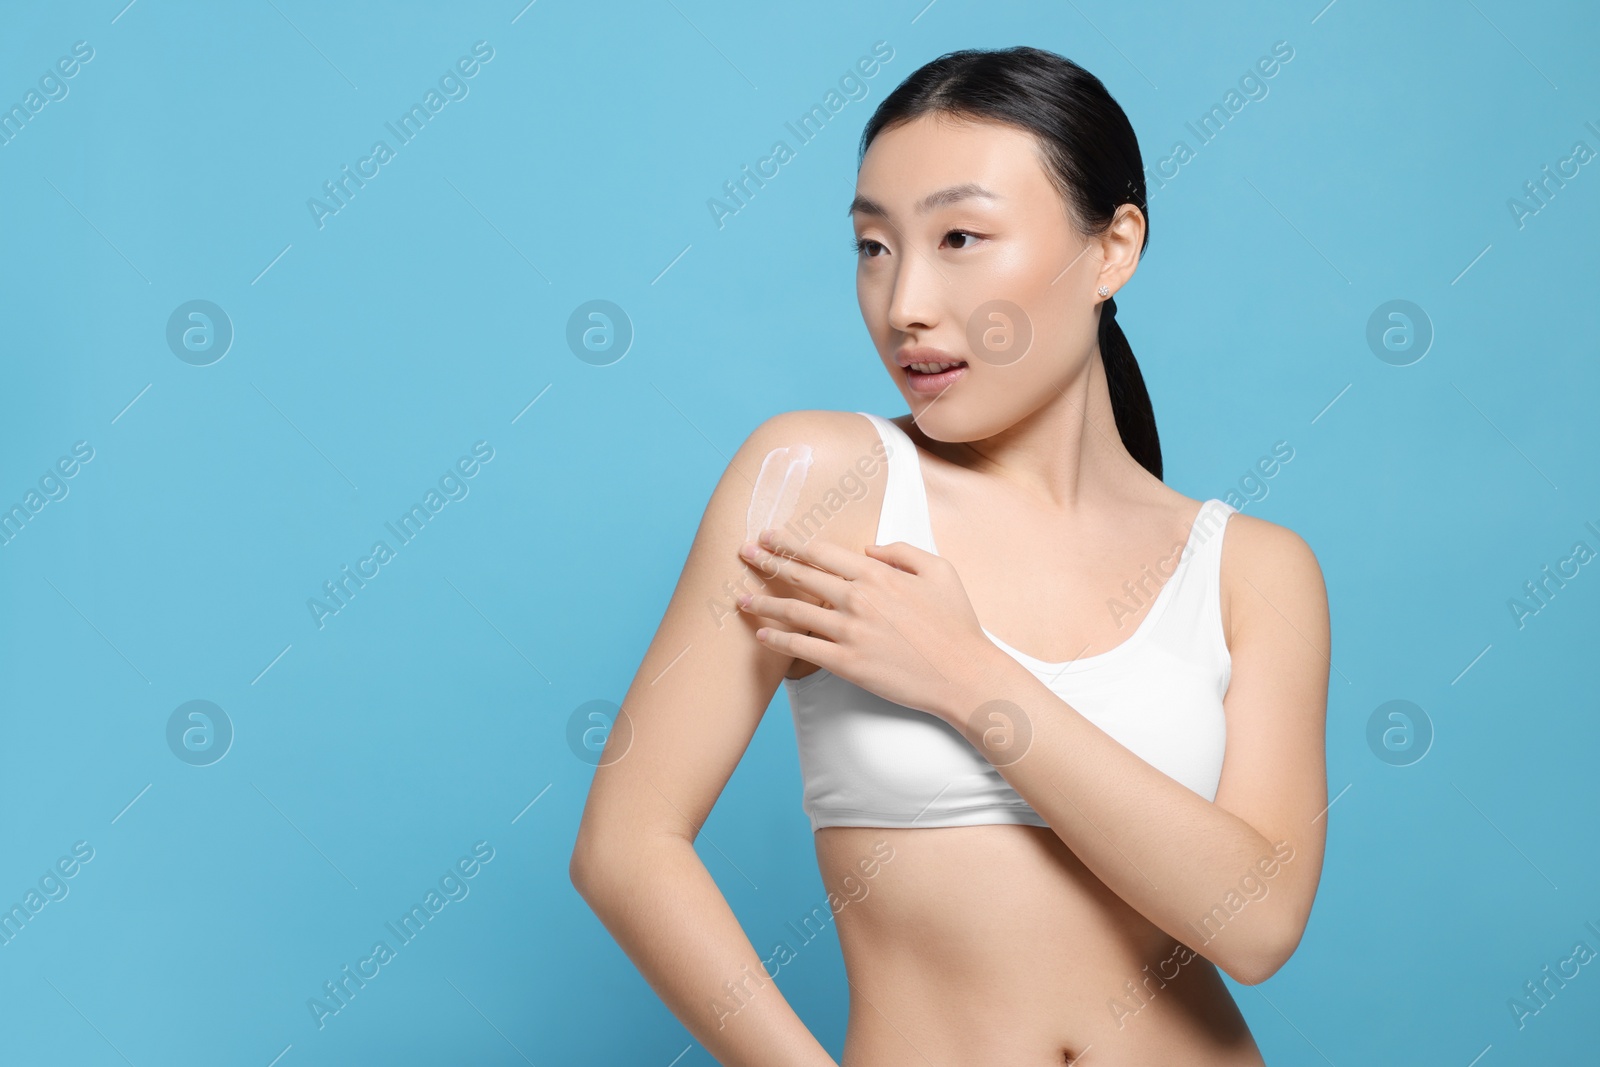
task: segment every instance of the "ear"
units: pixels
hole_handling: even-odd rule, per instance
[[[1118,207],[1106,231],[1098,238],[1101,252],[1101,268],[1091,282],[1091,291],[1104,284],[1114,296],[1136,271],[1148,221],[1138,207],[1131,203],[1124,203]]]

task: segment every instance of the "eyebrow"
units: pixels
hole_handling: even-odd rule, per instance
[[[969,182],[936,191],[925,197],[913,207],[916,214],[924,214],[938,207],[973,198],[984,198],[995,201],[1003,200],[1001,196],[976,183]],[[882,205],[868,197],[858,194],[850,203],[847,215],[854,216],[860,214],[888,218],[888,211]]]

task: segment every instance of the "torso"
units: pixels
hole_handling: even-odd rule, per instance
[[[825,888],[843,895],[864,857],[893,853],[868,884],[868,892],[837,912],[836,923],[852,991],[843,1067],[907,1065],[1061,1065],[1090,1052],[1089,1062],[1115,1067],[1152,1064],[1244,1067],[1264,1062],[1215,966],[1199,956],[1174,955],[1178,943],[1122,901],[1047,827],[997,824],[910,828],[824,826],[812,835]],[[1115,621],[1105,607],[1124,578],[1181,543],[1201,504],[1156,484],[1102,530],[1055,529],[1000,485],[918,449],[939,551],[958,571],[980,620],[1006,643],[1046,660],[1061,661],[1097,654],[1121,644],[1143,616]],[[860,507],[828,538],[858,549],[873,541],[874,507]],[[796,659],[786,676],[803,678],[817,667]],[[924,440],[908,416],[892,420],[920,443]],[[1220,598],[1224,633],[1230,632],[1226,581]],[[981,527],[961,517],[984,515]]]

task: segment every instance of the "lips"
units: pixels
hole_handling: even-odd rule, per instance
[[[903,369],[909,390],[922,395],[933,396],[941,393],[968,373],[968,362],[943,350],[929,346],[909,346],[901,349],[897,354],[897,362]]]
[[[915,346],[902,348],[897,355],[897,362],[903,367],[913,367],[920,368],[931,367],[939,371],[955,365],[962,365],[967,362],[947,352],[931,346]]]
[[[968,373],[968,365],[962,362],[933,373],[928,373],[917,370],[914,365],[904,368],[908,387],[912,392],[922,395],[936,395],[942,393]]]

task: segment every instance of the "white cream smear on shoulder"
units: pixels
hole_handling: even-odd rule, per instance
[[[798,503],[801,488],[812,463],[813,454],[810,445],[801,444],[776,448],[769,452],[764,460],[753,491],[747,515],[746,541],[755,541],[762,529],[778,529],[791,518]]]

